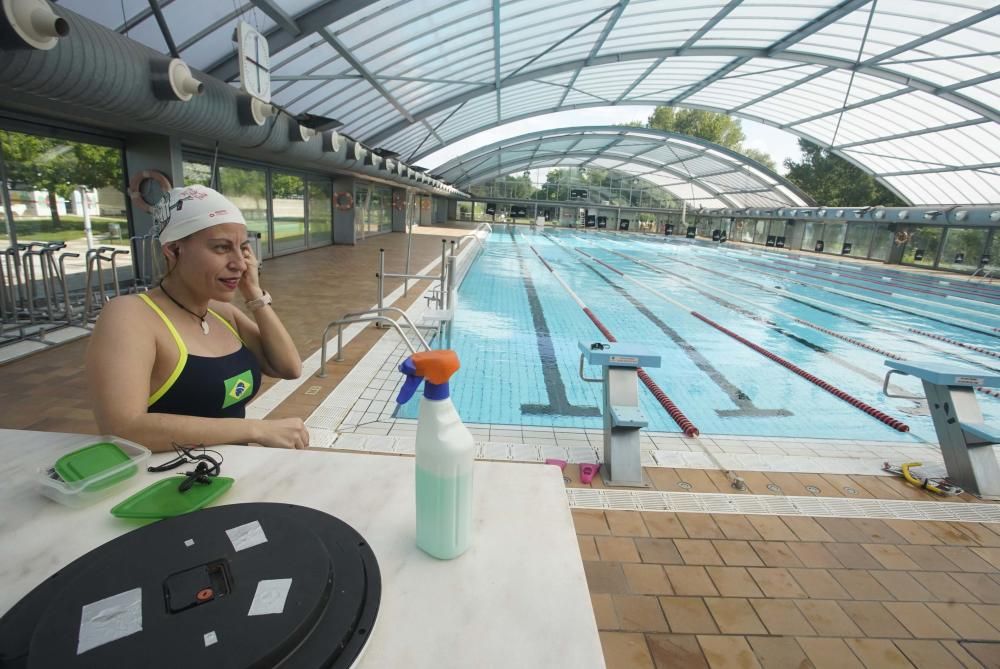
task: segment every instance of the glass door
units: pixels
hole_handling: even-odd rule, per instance
[[[328,180],[314,180],[310,179],[307,184],[308,190],[308,232],[309,246],[314,247],[331,244],[332,240],[332,183]]]
[[[267,175],[263,169],[255,169],[224,165],[219,167],[219,190],[239,208],[243,214],[249,231],[261,234],[260,246],[262,258],[273,257],[268,223]]]
[[[300,176],[274,171],[272,175],[272,206],[274,253],[279,254],[304,249],[306,244],[305,180]]]

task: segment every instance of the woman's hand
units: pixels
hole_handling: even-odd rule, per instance
[[[259,428],[255,441],[263,446],[292,449],[303,449],[309,447],[309,434],[301,418],[272,419],[265,419],[260,421]]]
[[[259,261],[255,256],[249,244],[245,244],[241,249],[246,267],[238,285],[241,294],[246,301],[257,299],[263,294],[259,284]]]

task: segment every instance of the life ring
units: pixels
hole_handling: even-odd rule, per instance
[[[403,211],[406,206],[405,200],[397,194],[393,196],[392,201],[392,208],[397,211]]]
[[[160,186],[161,190],[166,194],[172,189],[172,185],[170,181],[162,172],[155,170],[144,170],[134,173],[130,179],[128,187],[128,194],[133,205],[139,209],[146,212],[151,212],[156,203],[150,203],[146,201],[142,194],[142,188],[144,183],[151,180]]]
[[[894,236],[894,240],[895,244],[900,245],[904,244],[909,241],[910,237],[909,233],[905,231],[897,231]]]
[[[421,201],[420,208],[425,211],[431,209],[431,199],[426,197],[422,198],[421,197]]]
[[[744,226],[744,222],[742,220],[737,222],[736,221],[735,228],[738,232],[742,230]]]
[[[347,211],[353,208],[354,203],[354,199],[352,194],[348,192],[336,192],[333,197],[333,202],[336,209],[340,211]]]

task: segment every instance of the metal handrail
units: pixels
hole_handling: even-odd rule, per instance
[[[983,272],[982,276],[983,280],[990,279],[990,282],[992,282],[992,277],[996,269],[984,265],[974,271],[967,281],[967,282],[971,282],[980,272]]]
[[[326,378],[326,360],[327,342],[331,328],[337,325],[338,331],[338,350],[336,361],[342,361],[343,337],[343,326],[347,324],[366,322],[375,322],[386,323],[395,329],[412,354],[417,352],[410,341],[405,335],[401,327],[395,320],[379,316],[359,316],[351,318],[344,318],[333,321],[326,326],[322,339],[320,367],[317,377]],[[426,344],[421,335],[422,343]]]
[[[347,318],[372,314],[377,314],[381,315],[382,312],[390,311],[398,313],[406,323],[416,334],[425,350],[431,350],[430,346],[419,330],[407,314],[401,308],[390,306],[388,307],[375,308],[359,312],[352,312],[344,314],[341,318]]]

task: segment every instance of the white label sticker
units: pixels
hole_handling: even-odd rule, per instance
[[[954,382],[957,385],[964,385],[979,386],[984,385],[985,379],[981,378],[964,376],[956,376]]]
[[[217,635],[215,631],[210,631],[204,635],[204,643],[205,647],[207,647],[216,644],[218,641]]]
[[[97,647],[142,631],[142,592],[140,587],[83,606],[82,612],[77,652],[78,655]]]
[[[186,547],[190,547],[194,545],[194,543],[195,543],[193,539],[188,539],[186,540],[185,540],[184,544]]]
[[[292,582],[292,578],[281,579],[263,580],[259,582],[249,611],[247,615],[252,616],[282,613],[290,586]]]
[[[630,364],[638,364],[638,358],[634,357],[616,356],[609,356],[609,362],[613,363]]]
[[[226,532],[237,552],[261,544],[266,543],[267,539],[261,526],[257,520],[228,530]]]

